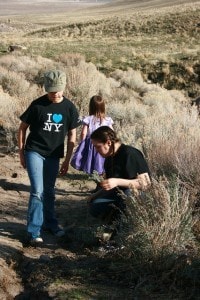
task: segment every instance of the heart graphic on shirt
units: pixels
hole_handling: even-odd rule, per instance
[[[62,119],[62,115],[60,114],[53,114],[53,120],[55,123],[59,123]]]

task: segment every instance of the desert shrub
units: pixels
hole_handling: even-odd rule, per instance
[[[130,98],[135,100],[134,101],[140,102],[140,98],[138,94],[132,90],[125,88],[127,87],[122,86],[118,86],[117,88],[113,90],[112,98],[111,100],[114,104],[114,102],[118,102],[126,104],[130,99]],[[119,83],[118,83],[119,85],[121,84]]]
[[[117,70],[111,73],[111,77],[115,78],[116,80],[120,81],[120,82],[122,86],[124,85],[128,88],[132,89],[136,91],[145,91],[146,89],[147,83],[145,83],[140,71],[136,71],[130,68],[127,71]]]
[[[16,98],[15,97],[11,97],[9,94],[5,93],[1,90],[0,91],[0,118],[1,126],[3,129],[5,133],[6,141],[7,152],[11,152],[15,151],[17,143],[16,134],[17,128],[19,127],[15,125],[20,123],[18,118],[21,110],[21,105],[20,101]]]
[[[111,103],[113,104],[108,105],[108,109],[109,113],[113,118],[114,119],[116,124],[119,124],[119,130],[121,130],[121,131],[126,128],[126,129],[130,135],[130,130],[129,132],[130,127],[131,127],[137,123],[141,123],[143,119],[147,116],[147,114],[145,106],[140,103],[139,103],[133,98],[128,100],[127,100],[125,104],[121,102],[116,100]]]
[[[78,53],[64,53],[60,54],[56,60],[63,63],[66,67],[73,66],[78,66],[81,62],[85,62],[85,57],[82,55]]]
[[[148,191],[137,194],[137,193],[127,199],[126,200],[128,209],[127,210],[128,223],[130,227],[130,235],[126,237],[127,244],[133,255],[141,260],[152,259],[164,254],[180,253],[187,252],[187,247],[193,245],[194,241],[194,236],[192,230],[193,225],[197,221],[193,219],[194,198],[193,189],[189,190],[185,184],[176,176],[171,176],[171,178],[161,177],[158,179],[152,179],[152,185]]]
[[[88,113],[88,105],[90,97],[97,93],[101,93],[105,98],[109,98],[112,93],[114,87],[118,86],[118,83],[112,78],[107,78],[104,74],[100,73],[92,63],[86,63],[81,55],[63,54],[58,62],[38,56],[30,58],[25,56],[13,55],[7,55],[3,58],[0,58],[1,73],[0,78],[0,83],[4,90],[11,95],[22,99],[23,100],[29,98],[29,101],[38,97],[45,92],[41,89],[43,85],[43,75],[46,70],[53,69],[61,69],[67,74],[67,86],[65,92],[67,96],[73,100],[78,107],[81,113]]]
[[[168,93],[173,99],[176,105],[178,103],[185,105],[183,106],[187,106],[188,102],[188,98],[186,96],[183,92],[184,91],[176,90],[169,90],[167,91]]]
[[[174,171],[186,180],[198,182],[199,174],[199,162],[197,154],[199,151],[199,118],[195,111],[188,108],[186,104],[187,100],[182,92],[174,90],[169,91],[154,84],[149,84],[145,83],[140,73],[131,69],[125,71],[117,70],[112,73],[112,77],[107,77],[103,74],[91,63],[86,63],[81,55],[63,54],[62,59],[58,62],[38,56],[30,58],[18,55],[8,55],[0,59],[0,83],[4,91],[15,97],[20,104],[22,112],[33,99],[38,97],[44,92],[41,88],[43,84],[43,73],[46,69],[59,68],[66,72],[67,78],[67,84],[65,92],[68,97],[74,101],[82,115],[88,114],[88,105],[90,97],[97,93],[101,93],[103,97],[107,100],[107,112],[114,120],[116,128],[123,142],[129,143],[140,148],[148,159],[151,169],[154,174],[169,174]]]
[[[0,67],[1,74],[0,79],[0,84],[5,92],[9,93],[12,96],[20,98],[25,99],[33,97],[33,98],[38,96],[38,87],[35,85],[31,85],[25,78],[24,74],[11,71],[8,71],[4,68]]]
[[[89,100],[93,95],[97,94],[101,94],[104,98],[108,98],[112,93],[112,89],[117,86],[117,82],[112,79],[106,78],[106,76],[98,71],[94,64],[81,61],[78,67],[76,66],[72,66],[68,68],[66,73],[67,77],[67,93],[69,97],[73,99],[79,110],[83,114],[88,113],[88,106]]]
[[[145,93],[142,99],[142,101],[144,104],[149,106],[151,111],[154,110],[154,112],[163,114],[166,113],[173,113],[176,108],[178,108],[178,105],[168,91],[164,89],[159,88],[159,90],[153,90],[153,89]]]
[[[26,56],[22,56],[18,54],[8,54],[1,57],[0,58],[0,65],[10,71],[18,73],[26,73],[30,68],[30,70],[35,67],[35,63],[33,59],[30,57]]]
[[[44,82],[40,79],[42,78],[44,72],[50,69],[53,69],[61,67],[63,70],[63,66],[62,63],[57,63],[49,59],[41,57],[41,56],[30,57],[18,54],[14,53],[16,54],[9,54],[2,57],[0,57],[0,64],[4,69],[8,71],[8,70],[21,76],[29,82],[34,84],[36,83],[41,85]]]
[[[48,71],[49,70],[58,69],[64,71],[67,75],[68,71],[68,63],[70,66],[70,63],[73,64],[73,61],[76,66],[78,66],[75,64],[79,62],[79,57],[78,55],[68,54],[62,54],[55,60],[50,59],[40,56],[38,56],[34,58],[35,66],[36,64],[35,69],[38,71],[36,72],[35,73],[33,68],[33,70],[32,71],[34,76],[32,76],[33,80],[38,84],[41,86],[43,86],[43,78],[44,72]]]
[[[194,251],[195,243],[195,239],[192,228],[197,220],[193,215],[194,203],[195,198],[193,189],[191,189],[176,176],[172,176],[171,178],[161,177],[157,179],[152,178],[152,185],[148,191],[140,193],[133,191],[133,195],[125,199],[127,206],[127,212],[123,219],[123,224],[120,229],[118,235],[118,240],[119,244],[123,244],[125,247],[121,255],[127,259],[127,268],[129,271],[127,277],[132,280],[133,284],[135,280],[135,293],[140,293],[148,290],[148,294],[152,294],[157,290],[161,288],[162,292],[169,293],[165,290],[166,282],[168,288],[171,287],[181,288],[181,292],[186,293],[189,285],[193,290],[194,294],[198,292],[198,288],[199,280],[198,275],[198,268],[194,271],[196,262],[194,257],[198,258],[198,253]],[[186,286],[184,291],[182,284],[185,280]],[[193,252],[191,256],[191,248]],[[180,289],[178,293],[180,296]]]
[[[164,174],[169,175],[174,172],[190,183],[199,184],[200,173],[199,175],[200,164],[198,156],[200,144],[200,120],[196,109],[189,109],[183,106],[181,110],[174,110],[173,113],[166,114],[152,115],[144,126],[139,128],[144,152],[147,154],[149,163],[152,171],[156,174]]]

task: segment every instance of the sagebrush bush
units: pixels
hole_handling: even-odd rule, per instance
[[[145,107],[134,98],[133,98],[124,103],[120,102],[116,100],[111,103],[113,104],[109,104],[108,107],[109,114],[112,115],[112,116],[115,121],[115,123],[120,125],[118,130],[128,129],[129,133],[130,135],[130,133],[129,129],[137,123],[141,124],[147,115],[147,111]]]
[[[181,108],[182,105],[185,106],[187,105],[188,101],[185,96],[181,91],[172,90],[168,90],[157,85],[153,84],[150,84],[146,85],[146,90],[143,94],[142,101],[144,104],[154,108],[155,110],[155,105],[159,111],[160,110],[161,114],[162,112],[166,112],[168,113]]]
[[[4,129],[5,133],[6,141],[7,142],[5,146],[6,146],[7,152],[12,152],[16,150],[17,143],[16,134],[17,129],[16,124],[20,123],[18,118],[21,111],[21,106],[22,102],[18,99],[14,97],[11,97],[8,93],[4,93],[2,89],[0,89],[0,126]]]
[[[0,80],[0,84],[5,92],[9,93],[11,97],[12,96],[16,97],[21,98],[22,102],[25,100],[38,97],[40,88],[36,84],[32,84],[28,81],[25,79],[25,75],[22,73],[20,73],[12,71],[8,71],[7,69],[0,67],[0,73],[1,71]]]
[[[194,184],[199,184],[200,172],[199,174],[200,166],[200,162],[198,156],[200,149],[200,120],[196,108],[191,108],[183,107],[180,109],[174,110],[173,113],[167,114],[165,113],[151,116],[143,127],[140,127],[142,140],[143,150],[147,154],[149,163],[152,171],[156,174],[164,174],[169,175],[174,172],[180,175],[182,179]]]
[[[85,61],[85,57],[82,55],[78,53],[63,53],[59,55],[56,59],[58,62],[62,62],[65,66],[65,67],[74,66],[78,66],[80,63]]]
[[[97,94],[101,94],[104,98],[108,98],[112,93],[112,89],[117,86],[117,82],[112,79],[106,78],[106,76],[98,71],[94,64],[81,61],[78,66],[71,66],[66,69],[67,83],[67,95],[73,99],[79,110],[83,114],[88,114],[88,110],[89,100],[93,95]]]
[[[126,218],[128,219],[127,226],[122,227],[120,234],[120,237],[127,247],[126,251],[131,253],[132,256],[142,264],[145,261],[154,260],[156,261],[158,257],[166,256],[174,253],[178,254],[185,253],[186,255],[188,247],[194,246],[195,240],[192,228],[197,220],[193,217],[194,201],[195,198],[193,194],[195,191],[191,190],[176,176],[171,176],[170,180],[165,177],[161,177],[157,179],[152,178],[152,184],[148,191],[137,193],[134,190],[132,196],[126,198],[127,208]]]
[[[136,91],[137,92],[145,89],[147,84],[145,83],[140,71],[136,71],[130,68],[127,71],[117,70],[111,73],[111,76],[117,80],[120,81],[121,85],[125,85],[127,87]]]
[[[184,94],[180,91],[173,90],[169,91],[162,88],[158,85],[146,83],[139,72],[129,69],[127,71],[117,70],[112,73],[112,77],[107,77],[103,74],[91,63],[86,63],[82,55],[62,54],[61,59],[57,62],[37,56],[35,57],[28,57],[10,54],[12,55],[6,55],[4,60],[0,58],[0,82],[4,91],[15,97],[17,105],[23,111],[33,99],[38,97],[45,92],[42,88],[43,82],[43,74],[47,67],[52,69],[59,68],[66,72],[67,78],[66,95],[76,104],[81,115],[88,115],[88,106],[90,97],[99,93],[106,99],[106,111],[114,120],[114,125],[117,130],[122,141],[138,147],[143,151],[149,162],[151,169],[154,174],[168,174],[174,172],[190,182],[199,182],[199,161],[197,153],[199,153],[199,119],[195,109],[190,109],[187,104],[187,100]],[[17,115],[14,107],[9,113]],[[11,123],[15,123],[12,117],[10,117]]]

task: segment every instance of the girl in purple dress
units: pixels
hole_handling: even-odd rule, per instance
[[[76,169],[91,174],[95,171],[100,175],[104,173],[104,159],[96,150],[91,142],[90,135],[91,137],[92,132],[101,126],[108,126],[112,129],[113,122],[112,118],[105,115],[105,103],[101,96],[95,95],[90,99],[89,106],[89,116],[84,117],[82,121],[83,125],[81,133],[81,141],[76,150],[72,158],[71,162],[71,166]]]

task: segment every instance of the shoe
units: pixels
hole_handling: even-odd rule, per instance
[[[63,237],[65,235],[65,231],[61,229],[59,229],[56,231],[52,233],[57,237]]]
[[[43,239],[39,236],[35,238],[32,238],[30,241],[31,244],[39,244],[43,243]]]
[[[98,250],[103,253],[115,253],[119,252],[119,251],[124,249],[126,247],[123,245],[119,245],[121,246],[107,242],[106,244],[100,247],[99,248]]]

